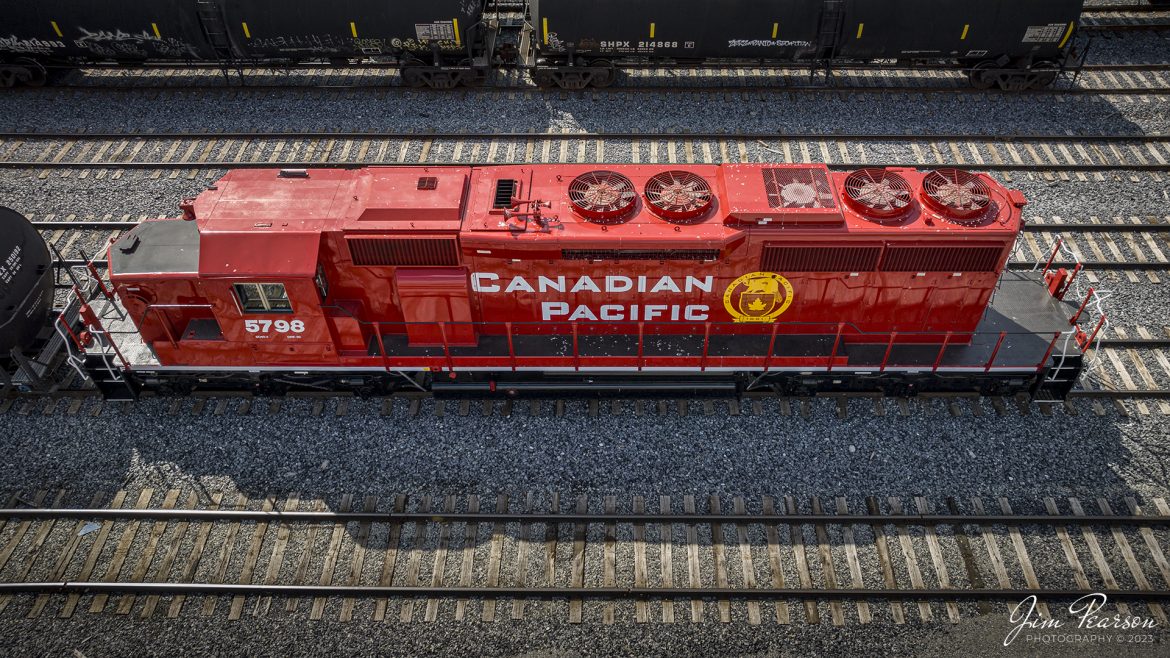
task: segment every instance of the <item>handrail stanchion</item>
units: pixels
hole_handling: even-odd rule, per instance
[[[945,353],[945,351],[952,337],[952,332],[948,331],[945,336],[937,357],[932,368],[932,373],[937,372]]]
[[[892,349],[898,332],[895,331],[891,333],[879,372],[885,372]]]
[[[984,371],[989,372],[993,365],[995,359],[1006,337],[1007,333],[1006,331],[1001,331],[996,344],[990,357],[985,366]]]
[[[64,328],[65,331],[79,350],[84,350],[84,346],[79,336],[74,331],[67,321],[65,321],[65,313],[61,312],[57,316],[54,322]]]
[[[772,330],[767,353],[764,360],[763,371],[767,372],[770,366],[771,359],[774,353],[774,348],[777,336],[778,328],[778,323],[772,322]],[[707,340],[705,336],[705,350]]]
[[[1054,332],[1054,336],[1041,360],[1039,362],[1036,367],[1037,372],[1041,371],[1053,352],[1056,344],[1063,332]]]
[[[703,349],[700,366],[700,371],[705,372],[707,365],[707,361],[709,352],[710,322],[704,322],[704,336]]]
[[[175,337],[169,319],[163,313],[157,313],[160,322],[173,348],[178,350],[178,342]],[[147,311],[154,310],[154,307],[150,307]]]
[[[638,321],[638,341],[637,368],[640,373],[643,370],[644,362],[644,321]]]
[[[381,322],[376,322],[374,325],[374,331],[380,353],[382,357],[383,366],[385,370],[390,371],[390,364],[387,352],[384,343],[381,330]]]
[[[833,367],[833,363],[835,359],[839,346],[844,325],[844,323],[838,323],[837,331],[832,351],[829,357],[827,368],[827,372],[831,372]]]
[[[450,348],[445,328],[446,322],[444,321],[439,321],[438,324],[440,331],[444,354],[446,360],[449,373],[454,374],[454,366],[452,357],[450,352]]]
[[[1082,353],[1086,352],[1093,343],[1096,337],[1106,322],[1106,317],[1103,313],[1093,331],[1085,341],[1082,347]]]
[[[512,372],[517,372],[517,366],[513,340],[512,322],[508,322],[505,322],[507,342],[508,346],[510,363]]]
[[[572,322],[571,325],[572,329],[573,343],[574,367],[575,371],[580,371],[580,363],[578,327],[576,322]]]
[[[1059,251],[1063,243],[1063,238],[1058,238],[1054,244],[1054,247],[1050,256],[1044,267],[1042,274],[1047,274]]]
[[[1071,273],[1062,284],[1056,297],[1058,300],[1063,301],[1064,297],[1074,281],[1082,270],[1083,268],[1083,263],[1077,262]]]
[[[1085,298],[1074,315],[1070,319],[1070,325],[1076,325],[1080,317],[1095,293],[1095,287],[1090,287]]]

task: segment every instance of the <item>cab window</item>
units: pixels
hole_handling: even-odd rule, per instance
[[[242,310],[247,313],[279,313],[292,311],[290,303],[285,286],[279,283],[239,283],[233,285]]]

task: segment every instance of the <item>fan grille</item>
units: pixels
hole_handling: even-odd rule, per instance
[[[984,214],[991,203],[990,191],[987,185],[976,175],[960,169],[946,168],[930,172],[923,180],[923,196],[927,204],[947,218],[959,220],[969,220],[977,218]]]
[[[857,212],[869,218],[886,219],[897,217],[903,214],[911,204],[912,194],[909,183],[899,174],[878,168],[865,168],[851,173],[845,180],[844,189],[846,203]]]
[[[672,221],[684,221],[697,219],[705,214],[711,207],[713,199],[709,185],[704,179],[694,173],[678,170],[672,170],[657,174],[648,180],[645,187],[645,195],[652,212],[662,218]]]
[[[797,208],[835,208],[834,196],[825,170],[818,168],[790,167],[763,168],[762,173],[769,206],[774,209]]]
[[[617,222],[623,219],[634,207],[637,196],[631,181],[620,173],[609,171],[592,171],[576,177],[569,185],[568,194],[575,211],[587,220],[602,223]]]

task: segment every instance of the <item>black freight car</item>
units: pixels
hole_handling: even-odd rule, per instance
[[[972,83],[980,87],[1026,88],[1050,85],[1067,58],[1082,0],[1001,0],[979,3],[955,0],[666,0],[531,0],[540,59],[532,74],[538,83],[578,88],[590,85],[604,86],[613,80],[614,69],[624,64],[654,62],[688,65],[727,60],[771,64],[798,62],[829,67],[838,63],[886,60],[917,62],[948,62],[970,71]]]
[[[373,0],[336,0],[332,2],[253,0],[167,0],[163,1],[125,0],[115,3],[80,3],[63,0],[1,0],[0,9],[0,85],[44,82],[46,66],[108,62],[135,63],[151,61],[212,61],[230,65],[248,62],[270,63],[373,58],[401,67],[407,84],[444,87],[476,82],[486,75],[493,33],[482,25],[484,0],[436,0],[386,3]]]

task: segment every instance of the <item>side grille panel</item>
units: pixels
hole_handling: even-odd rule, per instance
[[[912,247],[892,246],[886,249],[881,265],[881,271],[902,272],[991,272],[995,270],[1002,253],[1002,248],[995,246],[961,247],[955,246],[924,247]]]
[[[786,272],[858,272],[875,270],[881,253],[881,248],[876,246],[841,247],[824,246],[765,246],[761,260],[761,271]]]
[[[433,239],[373,238],[348,238],[347,242],[354,265],[374,267],[383,266],[459,266],[459,254],[456,240],[447,238]]]

